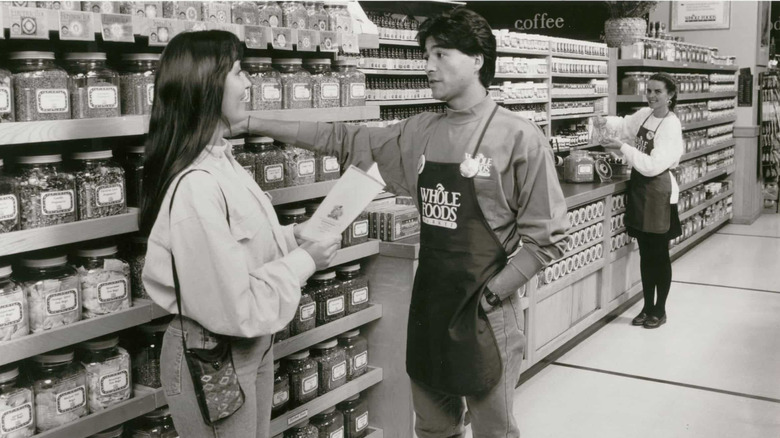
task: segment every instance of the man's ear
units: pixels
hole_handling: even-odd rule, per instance
[[[481,54],[474,56],[474,62],[475,68],[477,72],[481,69],[484,64],[484,56]]]

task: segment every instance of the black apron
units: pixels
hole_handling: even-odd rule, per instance
[[[407,371],[412,379],[440,392],[460,396],[481,394],[493,388],[501,379],[502,365],[497,343],[487,318],[479,305],[486,283],[508,263],[506,251],[487,222],[478,203],[474,180],[461,175],[459,163],[422,162],[424,167],[418,181],[419,207],[422,219],[419,263],[410,305],[406,358]],[[484,127],[472,156],[476,156],[483,137],[496,111],[496,107]]]

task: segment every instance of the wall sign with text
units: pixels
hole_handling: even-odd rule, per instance
[[[730,29],[730,1],[672,1],[671,18],[671,31],[695,30],[718,29]]]

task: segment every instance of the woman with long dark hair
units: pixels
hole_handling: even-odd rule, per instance
[[[268,437],[273,389],[273,335],[291,320],[298,306],[301,286],[316,269],[324,269],[333,259],[339,242],[336,238],[317,243],[301,241],[293,227],[280,227],[270,200],[232,156],[230,145],[223,137],[231,125],[248,118],[241,100],[250,83],[241,70],[242,44],[235,35],[223,31],[185,32],[173,38],[164,50],[155,81],[155,92],[146,149],[140,228],[149,238],[143,282],[151,298],[166,311],[178,314],[174,275],[178,280],[182,310],[165,332],[161,362],[161,380],[177,431],[183,437],[191,438],[223,436],[233,438]],[[218,339],[229,339],[232,358],[245,399],[243,406],[232,415],[208,425],[201,416],[192,380],[184,359],[183,337],[188,349],[213,349]]]
[[[640,255],[640,267],[643,289],[644,305],[642,311],[632,320],[632,324],[650,329],[657,328],[667,322],[666,303],[671,285],[672,271],[668,242],[682,234],[677,206],[679,188],[675,178],[669,170],[677,166],[684,150],[681,123],[673,111],[677,101],[677,89],[674,79],[666,73],[655,73],[647,82],[646,95],[648,106],[625,118],[610,117],[606,119],[598,118],[596,124],[602,126],[606,123],[610,129],[622,132],[622,139],[610,138],[602,142],[603,147],[620,150],[632,168],[627,194],[627,204],[625,218],[627,233],[638,240]],[[626,143],[624,139],[633,139],[633,145]]]

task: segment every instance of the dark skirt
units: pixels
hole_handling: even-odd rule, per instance
[[[668,240],[674,239],[682,235],[682,229],[679,217],[678,208],[677,204],[671,204],[670,213],[670,225],[669,230],[665,233],[660,234],[658,233],[650,233],[641,231],[627,226],[626,229],[628,235],[634,238],[639,239],[643,237],[654,238],[658,238],[659,236],[663,236]]]

